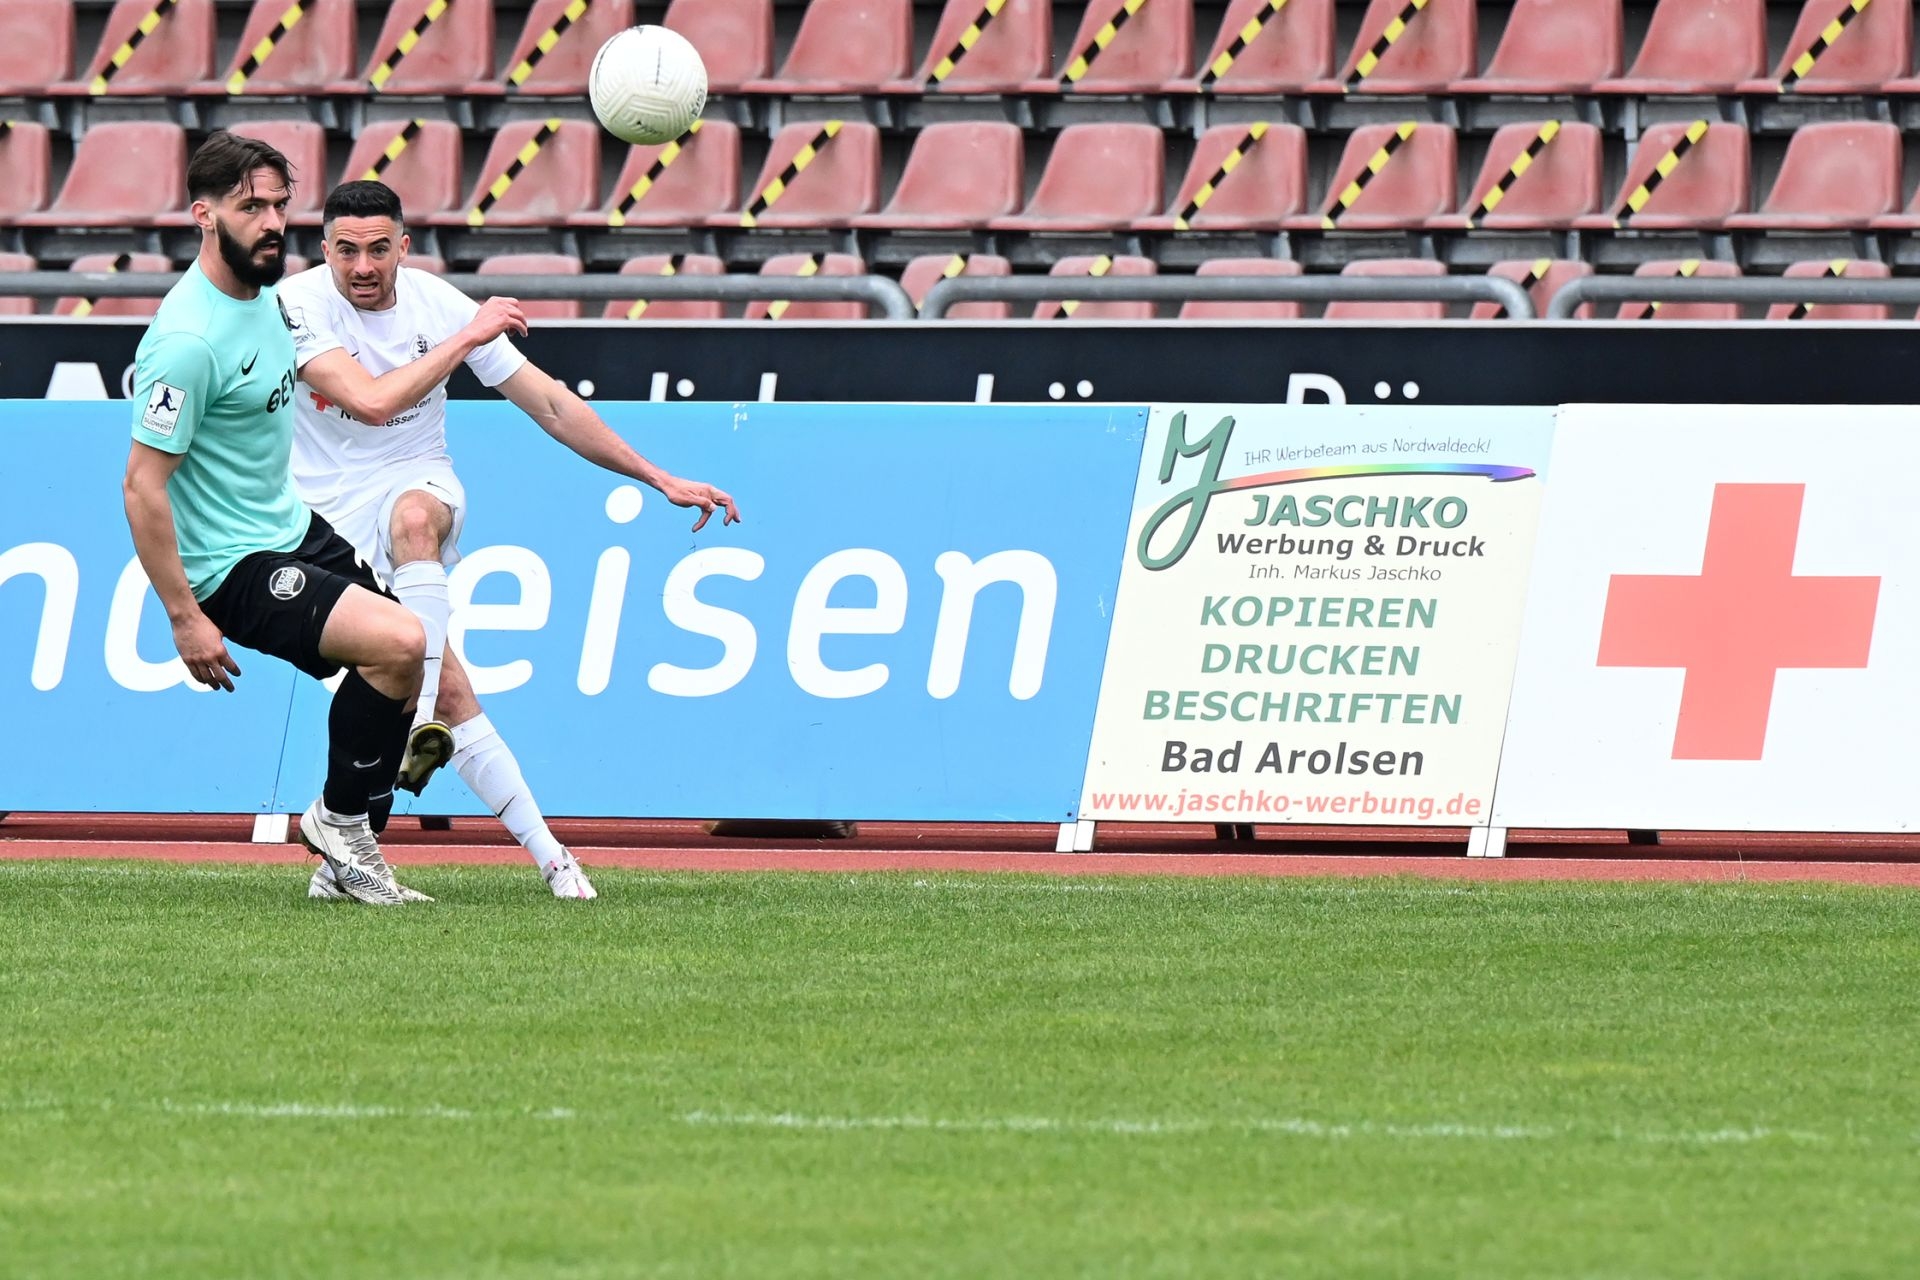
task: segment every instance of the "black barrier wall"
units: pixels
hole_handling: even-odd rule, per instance
[[[594,398],[753,401],[1069,401],[1274,403],[1342,399],[1349,403],[1534,404],[1598,402],[1920,404],[1920,336],[1911,327],[1634,324],[1241,327],[1048,325],[651,326],[542,324],[519,343],[535,363]],[[63,362],[62,381],[82,389],[96,375],[109,396],[119,397],[143,326],[140,322],[41,322],[0,323],[0,398],[45,398]],[[463,370],[451,388],[461,398],[488,394]]]

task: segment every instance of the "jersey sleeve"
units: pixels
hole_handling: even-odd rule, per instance
[[[282,288],[278,297],[295,347],[295,368],[302,369],[312,359],[331,350],[344,348],[345,344],[332,323],[330,309],[305,290]]]
[[[217,378],[214,353],[206,341],[193,333],[176,332],[163,335],[138,355],[134,375],[132,436],[135,441],[171,454],[185,454],[216,388]]]
[[[526,363],[526,358],[504,334],[468,353],[464,362],[485,387],[494,388],[508,379]],[[470,322],[480,309],[480,304],[437,277],[428,277],[443,309],[449,336]]]

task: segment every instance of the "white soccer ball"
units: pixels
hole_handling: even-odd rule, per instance
[[[681,34],[659,25],[638,25],[615,34],[598,51],[589,74],[589,97],[597,118],[612,135],[630,144],[659,145],[681,137],[700,115],[706,102],[708,80],[704,64],[696,48]]]

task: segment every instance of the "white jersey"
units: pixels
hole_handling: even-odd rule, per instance
[[[328,350],[344,349],[374,378],[419,358],[463,329],[480,309],[477,303],[432,273],[402,266],[397,272],[394,307],[384,311],[361,311],[340,294],[325,263],[286,278],[277,289],[295,339],[297,369]],[[291,469],[302,500],[323,513],[358,503],[401,464],[446,458],[446,383],[434,387],[425,398],[381,428],[362,425],[301,380],[295,400],[296,430]],[[503,335],[470,353],[464,361],[485,386],[496,387],[524,366],[525,356]]]

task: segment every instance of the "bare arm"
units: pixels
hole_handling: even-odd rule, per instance
[[[308,385],[363,424],[381,427],[428,396],[436,386],[448,379],[471,352],[506,331],[524,335],[528,327],[518,302],[508,298],[490,298],[471,322],[452,337],[430,349],[424,356],[377,377],[371,374],[345,349],[337,348],[318,354],[301,367],[300,376]]]
[[[724,524],[741,519],[735,500],[719,489],[706,483],[679,479],[645,458],[609,427],[585,401],[529,361],[496,389],[530,416],[548,434],[581,457],[605,469],[635,479],[658,490],[677,506],[697,507],[703,512],[693,527],[697,532],[716,509],[725,509]]]
[[[180,556],[167,485],[183,458],[135,441],[132,446],[122,489],[126,513],[137,555],[172,624],[175,644],[191,675],[201,683],[232,691],[231,677],[241,672],[227,651],[221,633],[201,609],[190,588]]]

